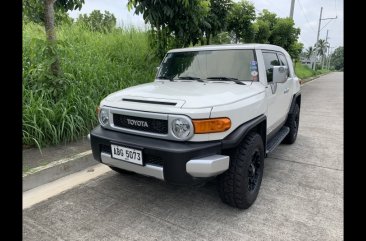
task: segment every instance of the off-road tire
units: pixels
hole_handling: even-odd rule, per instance
[[[218,177],[218,183],[219,195],[222,201],[228,205],[242,209],[248,209],[255,201],[259,191],[263,175],[264,159],[264,148],[261,136],[256,133],[252,132],[247,135],[239,146],[233,150],[230,156],[230,162],[229,169]],[[253,180],[256,180],[254,186],[253,185]],[[254,175],[250,175],[254,173]]]
[[[296,141],[298,132],[299,125],[300,109],[298,104],[296,104],[292,113],[290,114],[289,115],[285,125],[286,126],[290,128],[290,131],[283,141],[283,143],[288,144],[292,144]]]

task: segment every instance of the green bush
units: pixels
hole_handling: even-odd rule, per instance
[[[149,46],[146,33],[133,28],[125,29],[115,29],[109,33],[91,32],[79,24],[65,25],[57,27],[58,44],[57,48],[60,55],[61,67],[64,74],[62,78],[56,79],[49,76],[48,69],[50,61],[46,56],[46,48],[44,28],[34,23],[23,23],[23,144],[33,146],[42,146],[75,140],[88,133],[97,123],[95,110],[101,99],[112,92],[131,86],[152,81],[159,61],[154,56]],[[54,90],[61,94],[58,99],[53,98]]]
[[[298,78],[299,77],[301,79],[309,78],[310,77],[314,75],[315,75],[315,71],[310,68],[306,65],[302,65],[301,63],[297,62],[296,61],[295,68],[295,72]]]

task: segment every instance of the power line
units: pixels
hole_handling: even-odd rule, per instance
[[[314,28],[313,30],[313,28],[309,22],[310,22],[306,16],[301,3],[300,0],[298,0],[299,5],[304,17],[305,17],[306,21],[309,25],[311,29],[312,29],[315,34],[316,32]]]
[[[330,22],[332,22],[333,19],[330,19],[330,21],[322,27],[320,31],[324,29]]]

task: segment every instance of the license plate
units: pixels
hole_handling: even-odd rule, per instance
[[[129,162],[141,165],[143,165],[142,156],[142,151],[140,150],[124,147],[116,145],[111,145],[112,156],[113,158]]]

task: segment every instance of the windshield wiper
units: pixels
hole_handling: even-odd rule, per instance
[[[204,82],[205,81],[201,80],[202,79],[198,77],[186,76],[182,76],[178,77],[178,79],[183,80],[196,80],[200,82]]]
[[[243,83],[239,80],[237,78],[225,77],[217,76],[219,77],[207,77],[208,81],[209,79],[218,80],[223,80],[232,81],[236,83],[236,84],[245,85],[244,83]]]

